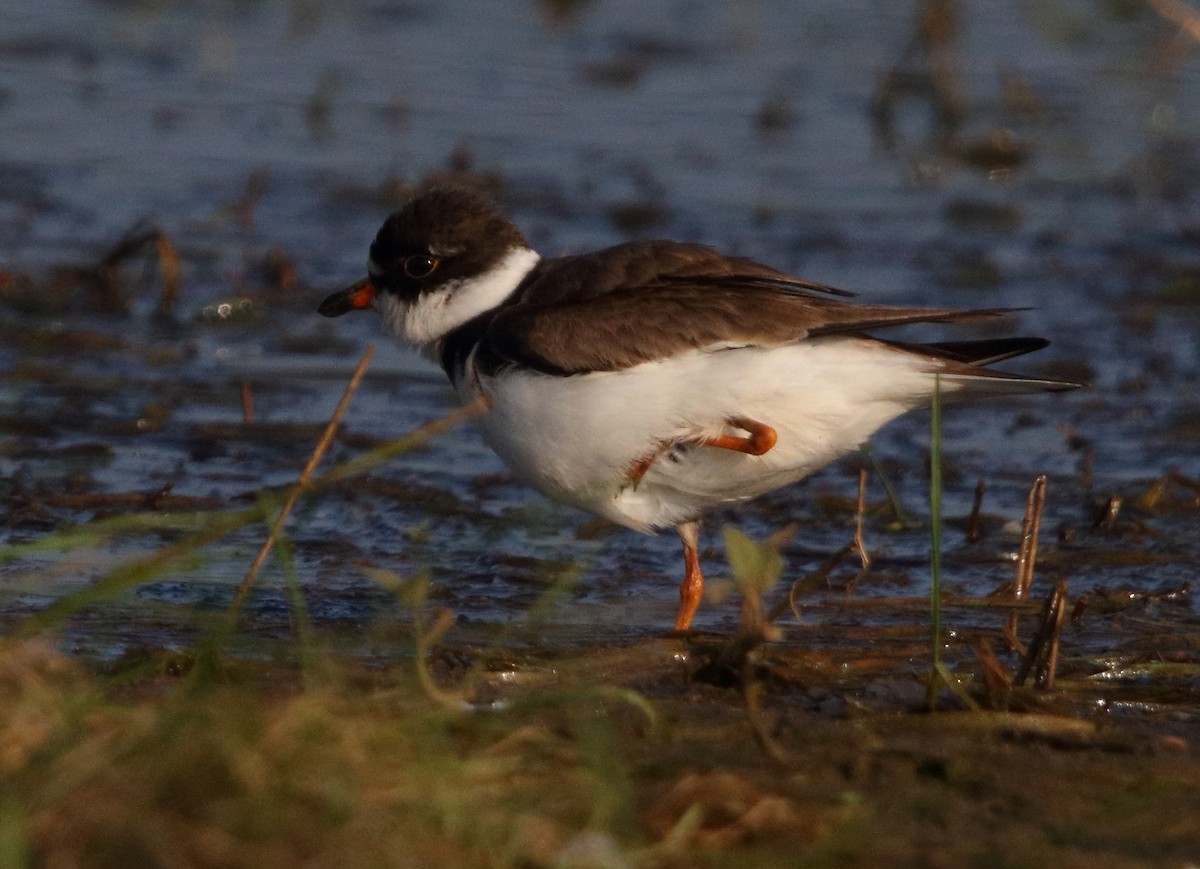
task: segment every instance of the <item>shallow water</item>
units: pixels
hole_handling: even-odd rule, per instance
[[[550,254],[654,235],[702,241],[889,303],[1028,307],[1015,328],[1055,342],[1014,369],[1091,381],[1088,391],[949,409],[945,424],[946,514],[967,515],[977,479],[987,481],[985,538],[970,545],[953,526],[947,531],[946,582],[955,594],[982,596],[1010,577],[1026,490],[1036,473],[1050,478],[1036,596],[1067,577],[1072,596],[1115,588],[1165,594],[1193,581],[1200,552],[1200,63],[1172,27],[1143,5],[961,3],[922,37],[911,4],[747,2],[679,3],[241,4],[206,6],[62,1],[6,10],[0,45],[0,363],[9,376],[0,400],[1,544],[23,544],[108,514],[246,508],[261,488],[294,481],[368,342],[380,347],[330,458],[341,462],[451,409],[440,371],[393,345],[370,316],[324,321],[314,311],[325,292],[360,277],[370,235],[412,184],[453,169],[487,180],[535,245]],[[302,504],[289,525],[295,571],[317,624],[332,629],[405,615],[363,567],[433,577],[430,602],[451,608],[463,622],[520,623],[551,587],[564,586],[540,630],[579,640],[623,640],[660,633],[674,612],[679,556],[673,534],[654,539],[623,532],[577,535],[588,519],[516,485],[466,426],[374,472],[371,483],[330,491]],[[104,657],[194,637],[196,614],[223,610],[262,541],[261,524],[227,538],[70,622],[71,647]],[[715,580],[727,572],[715,529],[732,520],[758,537],[797,522],[785,551],[788,581],[813,571],[852,534],[858,459],[709,522],[707,570]],[[176,537],[125,535],[95,547],[3,563],[1,605],[10,624]],[[857,597],[922,596],[928,583],[928,531],[896,524],[873,472],[865,537],[876,567],[854,590]],[[1133,603],[1139,621],[1089,613],[1067,642],[1078,656],[1164,634],[1197,635],[1189,600]],[[928,417],[915,414],[877,435],[873,452],[913,517],[925,515]],[[856,565],[843,564],[804,602],[805,621],[837,637],[858,625],[922,624],[923,615],[838,609]],[[178,298],[164,298],[152,240],[105,286],[93,267],[143,217],[177,247],[183,275]],[[248,607],[251,632],[285,637],[292,627],[282,571],[272,561]],[[737,623],[736,605],[706,604],[696,625],[726,632]],[[1110,496],[1124,499],[1114,523],[1095,523]],[[253,395],[255,425],[243,424],[243,386]],[[962,613],[960,629],[997,620]]]

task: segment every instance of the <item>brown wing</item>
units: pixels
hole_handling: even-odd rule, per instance
[[[622,244],[591,253],[543,260],[521,286],[519,293],[521,302],[543,304],[581,301],[603,295],[635,289],[643,289],[671,282],[690,282],[698,286],[733,288],[746,286],[769,287],[851,298],[852,293],[825,285],[803,280],[744,258],[727,256],[708,246],[660,240]]]
[[[998,315],[1003,311],[908,308],[861,304],[825,297],[831,289],[804,282],[746,260],[731,260],[714,252],[697,262],[696,252],[710,249],[673,245],[681,250],[677,261],[671,258],[672,249],[661,249],[645,259],[597,257],[593,263],[572,257],[571,267],[580,271],[565,283],[560,272],[552,283],[535,273],[521,290],[519,300],[499,310],[491,320],[480,344],[477,362],[486,372],[517,364],[547,373],[566,374],[619,370],[693,349],[725,345],[775,346],[811,336],[921,322],[947,322]],[[582,287],[608,286],[607,292],[587,294]],[[596,284],[600,269],[619,269],[604,273],[606,281]]]

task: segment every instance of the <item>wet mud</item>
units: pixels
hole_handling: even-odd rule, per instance
[[[1182,866],[1195,862],[1200,707],[1200,623],[1193,600],[1200,546],[1200,89],[1193,13],[1179,3],[1026,6],[930,2],[794,10],[785,4],[700,3],[681,24],[667,4],[523,3],[471,15],[452,4],[253,4],[234,13],[157,4],[63,2],[13,17],[0,43],[0,371],[0,612],[13,710],[64,678],[65,696],[105,697],[85,727],[51,703],[30,743],[48,758],[40,779],[21,750],[6,756],[20,787],[0,791],[0,816],[27,819],[27,852],[50,861],[56,824],[90,843],[113,829],[172,864],[129,818],[88,819],[44,801],[107,782],[61,783],[73,746],[114,745],[113,768],[136,780],[146,760],[115,737],[130,717],[158,715],[180,686],[222,684],[235,697],[185,708],[195,722],[226,702],[265,728],[284,727],[305,701],[367,740],[391,707],[464,791],[497,764],[524,768],[483,797],[445,804],[419,835],[449,865],[795,865],[882,865],[1003,865]],[[857,452],[799,484],[708,519],[701,545],[710,592],[690,638],[667,638],[681,569],[676,542],[602,526],[525,490],[482,445],[466,418],[427,427],[454,411],[441,371],[395,346],[371,317],[324,320],[314,310],[326,293],[359,278],[377,223],[420,185],[448,180],[487,188],[547,254],[658,236],[708,243],[885,303],[1022,308],[1009,328],[1054,342],[1014,368],[1089,384],[1073,394],[947,408],[942,418],[942,633],[930,639],[929,416],[902,418]],[[348,761],[360,784],[346,816],[330,803],[311,853],[349,853],[347,830],[371,829],[385,776]],[[250,571],[369,344],[377,348],[307,486],[297,496],[261,569]],[[730,525],[779,554],[777,573],[747,579],[725,543]],[[341,689],[311,697],[313,659],[333,669]],[[482,846],[453,821],[457,811],[488,820]],[[1028,528],[1030,487],[1046,476],[1035,530]],[[172,831],[182,815],[134,789]],[[197,844],[184,863],[235,866]],[[270,817],[264,842],[285,839],[289,820]],[[282,844],[257,865],[297,865]],[[548,806],[539,792],[593,796]],[[195,757],[174,756],[180,776],[196,773]],[[388,770],[416,763],[398,750]]]

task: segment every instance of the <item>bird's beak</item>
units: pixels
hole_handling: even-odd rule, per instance
[[[369,278],[365,278],[360,281],[327,297],[318,308],[318,312],[327,317],[337,317],[357,309],[364,309],[372,307],[376,291]]]

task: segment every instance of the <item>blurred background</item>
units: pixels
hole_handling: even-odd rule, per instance
[[[1032,474],[1051,475],[1046,527],[1142,549],[1197,552],[1194,512],[1200,450],[1200,14],[1179,0],[844,0],[798,4],[787,0],[512,0],[508,2],[158,2],[154,0],[7,0],[0,10],[0,365],[10,376],[0,399],[1,541],[20,544],[88,519],[143,509],[224,509],[294,479],[365,345],[382,345],[334,453],[341,460],[450,409],[440,371],[392,345],[371,316],[328,322],[314,314],[322,295],[363,275],[367,245],[382,219],[422,183],[449,177],[489,188],[543,254],[576,251],[645,236],[701,241],[885,303],[1028,307],[1017,327],[1055,342],[1021,370],[1091,382],[1086,393],[954,411],[946,422],[949,513],[967,513],[977,479],[986,479],[998,529],[988,558],[1004,560],[1006,523],[1018,521]],[[675,604],[676,541],[576,533],[587,519],[517,487],[467,428],[389,466],[372,484],[309,504],[295,521],[295,558],[319,617],[360,619],[387,596],[353,569],[357,563],[433,572],[440,599],[465,618],[507,618],[537,598],[563,564],[579,567],[575,600],[604,606],[611,622],[661,628]],[[731,517],[762,534],[790,520],[803,526],[787,552],[793,571],[807,570],[842,545],[858,470],[850,462]],[[210,551],[191,576],[141,585],[129,604],[147,632],[177,606],[224,605],[262,536],[259,532]],[[31,579],[29,563],[8,569],[6,613],[37,609],[153,542],[124,540],[82,563]],[[875,450],[905,500],[921,511],[928,419],[917,416],[882,433]],[[1187,559],[1140,571],[1091,563],[1082,582],[1178,587]],[[923,587],[924,532],[877,539],[913,588]],[[967,592],[995,585],[994,563],[965,560],[953,579]],[[267,580],[254,612],[286,623],[286,603]],[[88,632],[81,645],[121,641]],[[705,609],[715,624],[736,614]]]

